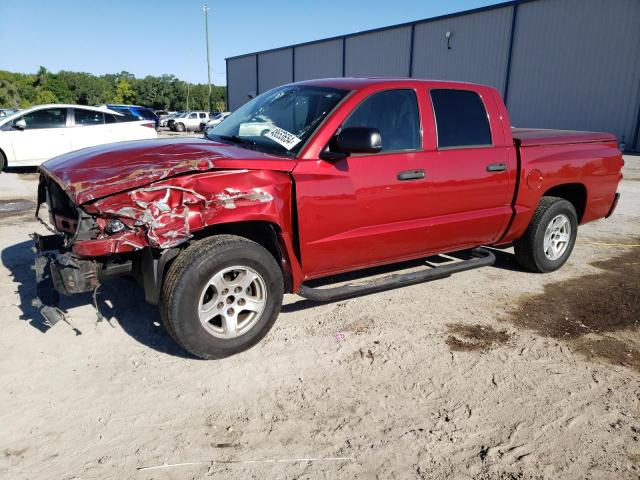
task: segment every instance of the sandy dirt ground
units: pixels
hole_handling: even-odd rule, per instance
[[[2,324],[0,339],[0,478],[13,479],[391,479],[638,479],[640,466],[640,157],[627,156],[620,204],[613,218],[582,226],[573,255],[562,270],[545,276],[519,271],[509,250],[498,252],[496,265],[429,283],[321,306],[288,294],[281,316],[265,340],[245,353],[220,361],[197,361],[174,345],[159,323],[158,310],[144,302],[141,288],[123,278],[101,288],[98,305],[106,320],[98,322],[89,294],[63,300],[71,322],[48,329],[30,303],[36,289],[28,233],[45,229],[31,218],[37,175],[23,172],[0,174],[0,317]]]

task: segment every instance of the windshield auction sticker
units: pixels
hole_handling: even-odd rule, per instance
[[[264,136],[271,139],[284,147],[288,150],[290,150],[302,140],[290,132],[285,130],[278,127],[274,127],[264,134]]]

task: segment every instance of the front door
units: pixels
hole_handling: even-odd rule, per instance
[[[426,184],[422,172],[424,168],[424,154],[422,150],[420,117],[416,93],[413,89],[396,89],[373,93],[359,104],[342,124],[342,128],[361,126],[376,128],[380,131],[383,148],[378,154],[355,155],[333,162],[321,160],[300,162],[293,173],[295,181],[301,261],[304,274],[308,277],[317,277],[329,272],[342,271],[398,260],[418,254],[425,247],[415,238],[425,234],[420,222],[423,211],[419,201],[424,196]]]
[[[10,133],[12,146],[15,158],[14,165],[37,165],[46,160],[67,152],[72,149],[67,127],[67,108],[49,108],[30,112],[15,120],[23,119],[27,125],[23,130],[13,129]]]

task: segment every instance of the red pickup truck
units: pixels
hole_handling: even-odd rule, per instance
[[[300,82],[275,88],[248,102],[202,138],[191,138],[127,142],[85,149],[60,156],[41,165],[37,210],[46,202],[53,235],[34,235],[37,250],[36,267],[40,311],[52,325],[65,316],[57,303],[60,295],[94,291],[112,275],[133,275],[140,279],[148,302],[159,305],[165,328],[182,347],[200,358],[218,358],[247,349],[266,335],[279,313],[284,293],[296,293],[311,300],[328,301],[444,277],[460,271],[491,264],[495,258],[485,246],[514,245],[517,262],[527,270],[546,273],[557,269],[567,260],[575,243],[578,225],[611,215],[617,203],[623,160],[613,134],[512,128],[504,105],[496,89],[475,84],[409,79],[355,79],[341,78]],[[308,281],[344,272],[456,251],[468,251],[467,257],[435,267],[358,284],[314,288]]]

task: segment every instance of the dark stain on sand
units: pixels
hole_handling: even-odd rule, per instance
[[[16,215],[33,214],[35,210],[36,205],[33,201],[25,199],[8,199],[4,200],[0,200],[0,218],[10,216]]]
[[[480,351],[487,350],[496,344],[502,344],[508,341],[509,335],[504,331],[498,331],[489,326],[477,324],[471,325],[457,323],[447,325],[449,335],[446,342],[451,351]]]
[[[587,358],[630,367],[640,372],[640,249],[624,246],[618,255],[610,259],[591,263],[603,271],[573,279],[546,285],[543,293],[523,300],[509,315],[509,321],[519,327],[531,330],[543,336],[565,341],[574,353],[580,353]]]

